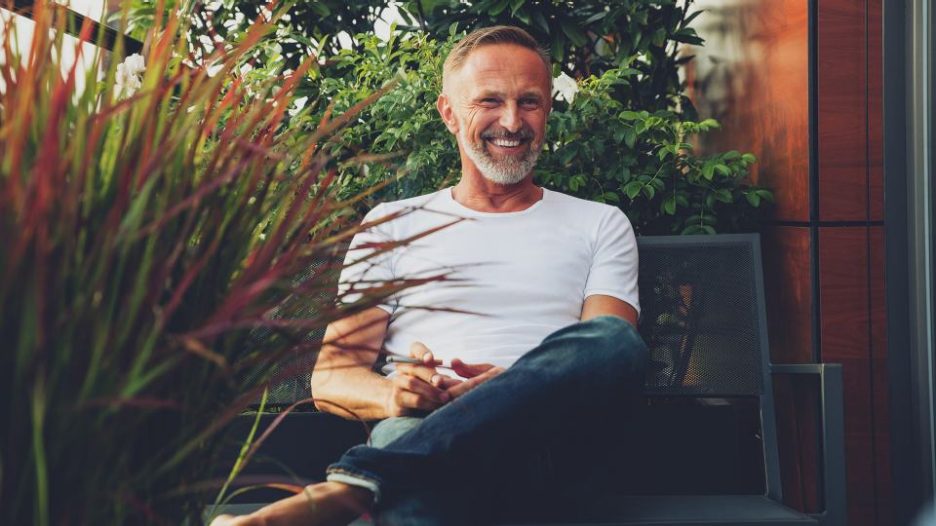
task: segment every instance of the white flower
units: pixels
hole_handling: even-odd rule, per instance
[[[578,90],[578,86],[575,80],[564,72],[562,72],[559,76],[553,79],[553,97],[558,100],[564,100],[571,104]]]
[[[139,54],[132,54],[125,59],[122,63],[117,66],[116,77],[115,81],[117,92],[123,96],[130,96],[142,87],[142,74],[145,69],[144,58]]]

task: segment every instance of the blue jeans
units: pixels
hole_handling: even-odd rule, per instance
[[[581,488],[583,479],[592,479],[601,467],[604,453],[613,447],[616,425],[628,418],[628,409],[639,398],[648,351],[636,330],[621,318],[606,316],[568,326],[552,334],[503,373],[421,419],[391,419],[379,424],[372,444],[353,447],[328,468],[328,479],[343,481],[378,490],[374,516],[379,524],[397,525],[422,524],[485,524],[507,509],[523,509],[525,514],[551,514],[553,504],[573,499],[570,483]]]

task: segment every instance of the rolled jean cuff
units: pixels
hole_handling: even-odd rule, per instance
[[[338,482],[357,487],[363,488],[372,492],[374,496],[373,504],[376,504],[380,499],[381,494],[379,485],[376,480],[360,474],[339,468],[329,468],[325,479],[330,482]]]

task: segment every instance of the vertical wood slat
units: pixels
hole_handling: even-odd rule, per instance
[[[866,40],[865,0],[818,0],[818,115],[819,219],[827,221],[862,221],[867,219],[868,189],[867,165]]]
[[[819,471],[820,459],[817,446],[819,434],[817,425],[819,414],[818,391],[818,382],[812,377],[793,377],[780,375],[774,378],[774,388],[779,454],[781,466],[781,482],[784,504],[802,512],[821,512],[819,481]]]
[[[869,221],[880,221],[884,219],[884,196],[883,187],[884,183],[883,156],[883,9],[882,0],[867,0],[868,4],[868,48],[867,67],[868,75],[867,84],[868,128]]]
[[[884,272],[885,259],[884,228],[879,226],[869,228],[870,258],[869,264],[870,274],[870,317],[873,412],[873,426],[875,473],[875,505],[877,524],[890,526],[894,519],[894,492],[890,458],[891,437],[890,424],[889,376],[887,366],[887,335],[886,302]]]
[[[870,371],[871,364],[868,273],[868,233],[865,227],[822,227],[819,234],[819,259],[822,362],[842,363],[845,395],[845,448],[847,468],[848,525],[874,525],[874,452],[872,442],[874,423],[871,416],[872,397]]]

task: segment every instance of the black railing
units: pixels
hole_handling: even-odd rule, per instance
[[[129,54],[142,52],[143,43],[126,35],[120,35],[118,31],[106,25],[101,24],[62,5],[56,4],[50,4],[65,12],[70,19],[65,29],[66,33],[75,37],[81,39],[80,31],[85,23],[90,24],[92,36],[84,40],[110,51],[113,51],[119,38],[123,38],[125,49]],[[14,0],[12,4],[8,1],[0,4],[4,8],[9,9],[16,14],[31,19],[33,18],[34,1],[20,0]]]

